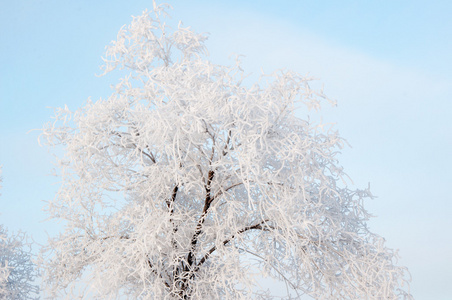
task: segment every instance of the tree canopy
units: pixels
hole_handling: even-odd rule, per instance
[[[246,76],[238,59],[230,66],[217,65],[206,59],[205,37],[180,24],[172,29],[164,22],[166,6],[155,4],[153,10],[133,18],[132,23],[119,31],[116,41],[107,47],[104,69],[105,73],[118,69],[125,74],[109,98],[87,103],[75,112],[65,108],[56,109],[55,120],[44,127],[41,140],[51,145],[63,145],[65,153],[59,160],[62,181],[59,192],[47,206],[48,213],[65,224],[65,231],[51,240],[40,256],[48,292],[55,297],[85,293],[95,296],[167,299],[231,299],[272,298],[271,292],[258,288],[256,273],[285,283],[288,295],[297,296],[305,294],[322,299],[390,299],[409,296],[401,287],[406,281],[407,269],[396,265],[396,252],[385,247],[383,238],[369,231],[366,222],[369,217],[362,202],[371,196],[369,189],[353,190],[346,186],[346,176],[336,157],[345,142],[336,131],[297,117],[295,110],[319,109],[321,101],[328,101],[321,91],[310,89],[311,79],[289,71],[280,71],[262,76],[256,83],[243,83]]]
[[[8,233],[6,226],[0,225],[0,299],[39,299],[39,286],[33,283],[38,275],[37,269],[32,261],[31,244],[27,241],[27,237],[24,232],[12,233]],[[0,190],[2,181],[2,166],[0,166]]]

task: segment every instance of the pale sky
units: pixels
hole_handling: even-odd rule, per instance
[[[316,77],[328,96],[338,101],[338,107],[324,106],[324,110],[313,116],[332,123],[354,148],[345,148],[339,159],[357,187],[365,188],[370,181],[372,193],[379,197],[367,203],[368,210],[376,216],[370,223],[370,229],[386,238],[388,246],[399,249],[400,263],[408,267],[413,277],[411,291],[416,299],[450,299],[450,284],[452,280],[452,198],[450,190],[452,186],[452,38],[452,1],[222,1],[171,1],[174,24],[179,20],[198,31],[211,33],[207,44],[212,62],[231,63],[227,57],[234,53],[246,55],[243,61],[246,71],[259,75],[261,67],[266,73],[283,68]],[[3,2],[0,15],[0,162],[3,166],[3,187],[0,198],[0,223],[15,231],[20,229],[30,233],[40,244],[46,241],[45,231],[55,235],[59,228],[55,223],[44,222],[43,200],[51,199],[58,187],[57,179],[47,175],[52,172],[52,156],[36,142],[40,131],[27,132],[51,120],[52,110],[47,107],[67,106],[76,110],[90,97],[94,100],[111,95],[109,85],[116,83],[114,76],[98,77],[104,48],[116,35],[121,26],[131,21],[131,15],[139,15],[146,8],[152,8],[152,1],[55,1],[22,0]]]

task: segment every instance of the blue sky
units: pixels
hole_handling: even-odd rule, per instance
[[[400,249],[401,264],[408,266],[413,276],[412,292],[416,299],[447,299],[450,295],[452,259],[452,197],[450,192],[452,159],[452,43],[450,39],[452,4],[448,1],[186,1],[170,1],[174,8],[171,14],[175,23],[180,19],[197,31],[210,33],[208,45],[211,60],[217,63],[228,63],[228,56],[233,53],[246,55],[243,61],[247,71],[259,74],[261,66],[267,73],[280,68],[291,69],[303,74],[309,73],[323,83],[328,96],[339,101],[335,109],[325,104],[323,112],[314,115],[334,125],[353,147],[344,149],[340,161],[358,188],[371,184],[372,192],[379,197],[366,206],[377,217],[370,222],[371,229],[385,237],[389,246]],[[110,95],[109,85],[116,83],[113,76],[97,77],[105,45],[115,38],[119,28],[144,9],[152,7],[152,1],[22,1],[3,2],[0,17],[0,162],[3,166],[4,185],[0,199],[0,222],[13,230],[21,229],[31,234],[39,242],[45,242],[45,231],[56,233],[58,224],[42,222],[46,216],[42,211],[43,201],[52,198],[58,186],[57,179],[47,176],[52,170],[52,155],[37,143],[38,131],[27,132],[41,127],[52,115],[51,107],[68,106],[72,109],[78,108],[91,96],[93,100]]]

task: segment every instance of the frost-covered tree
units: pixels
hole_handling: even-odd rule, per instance
[[[9,233],[3,225],[0,225],[0,299],[15,299],[19,300],[26,299],[39,299],[39,287],[34,283],[37,276],[37,271],[36,267],[32,261],[31,244],[27,242],[27,238],[23,231],[15,234]]]
[[[63,221],[66,230],[52,239],[42,253],[41,261],[48,293],[55,297],[85,293],[91,297],[128,297],[134,299],[232,299],[271,298],[269,291],[260,290],[258,278],[269,277],[286,283],[288,294],[297,297],[305,293],[319,299],[392,299],[409,295],[399,288],[405,283],[406,269],[395,265],[396,253],[385,247],[383,239],[367,229],[366,222],[369,216],[363,206],[364,199],[372,196],[368,190],[351,190],[345,184],[343,171],[337,161],[337,154],[345,142],[337,133],[297,117],[294,110],[317,109],[325,95],[310,88],[310,79],[291,72],[279,72],[264,76],[255,84],[243,83],[245,76],[238,60],[231,66],[215,65],[206,59],[204,42],[206,37],[182,26],[172,29],[163,22],[165,7],[155,5],[154,10],[133,18],[132,24],[120,30],[116,40],[106,49],[105,73],[118,69],[126,73],[109,98],[88,103],[73,113],[68,108],[56,109],[55,120],[44,127],[41,139],[52,145],[63,145],[66,154],[59,159],[62,181],[60,190],[47,207],[50,216]]]
[[[14,234],[9,234],[6,228],[2,225],[0,225],[0,299],[22,300],[23,299],[39,299],[39,287],[33,283],[37,276],[37,270],[31,259],[31,244],[27,242],[27,236],[22,232]],[[2,181],[1,174],[2,169],[0,165],[0,190]]]

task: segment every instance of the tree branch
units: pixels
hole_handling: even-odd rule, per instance
[[[164,283],[166,287],[170,288],[170,286],[163,277],[161,273],[160,275],[155,269],[152,264],[150,259],[148,255],[147,258],[147,262],[150,269],[156,276],[158,276],[163,279]]]
[[[206,193],[204,205],[202,213],[199,219],[194,233],[191,240],[191,249],[188,255],[187,260],[189,266],[193,265],[194,259],[194,250],[195,250],[199,235],[201,234],[202,230],[202,226],[204,222],[211,204],[214,198],[212,197],[211,196],[211,183],[214,177],[215,172],[211,170],[208,172],[208,176],[205,188]]]
[[[171,198],[166,201],[166,203],[171,215],[173,214],[174,210],[174,204],[177,194],[179,186],[176,184],[172,191]]]
[[[212,202],[220,196],[225,192],[226,192],[231,189],[235,187],[243,184],[243,182],[239,182],[234,184],[233,184],[225,189],[223,190],[219,190],[214,196],[212,200]]]
[[[140,153],[146,155],[155,165],[156,161],[154,156],[151,151],[150,154],[146,152],[137,145],[136,143],[131,142],[129,143],[135,147],[135,148],[139,150]],[[121,133],[116,131],[112,131],[111,133],[121,138],[123,137],[123,134],[126,134],[130,135],[129,133]],[[149,150],[149,148],[146,144],[146,148],[148,148]]]
[[[173,189],[171,195],[170,199],[166,200],[167,207],[170,214],[170,220],[169,220],[172,225],[172,244],[174,249],[178,248],[177,247],[177,243],[175,239],[175,235],[178,229],[175,223],[174,222],[173,217],[175,201],[177,196],[177,191],[178,193],[179,186],[176,184]]]
[[[265,228],[269,226],[262,227],[262,223],[266,223],[270,220],[266,219],[254,225],[251,225],[243,228],[239,230],[229,238],[223,241],[223,245],[226,245],[238,235],[250,230],[254,230],[255,229],[267,231],[269,229]],[[201,259],[197,265],[197,267],[196,272],[199,268],[208,258],[217,248],[216,246],[213,246]]]
[[[227,140],[224,146],[224,148],[222,152],[223,157],[227,155],[230,141],[231,140],[231,136],[232,134],[231,129],[229,129],[228,134]]]

